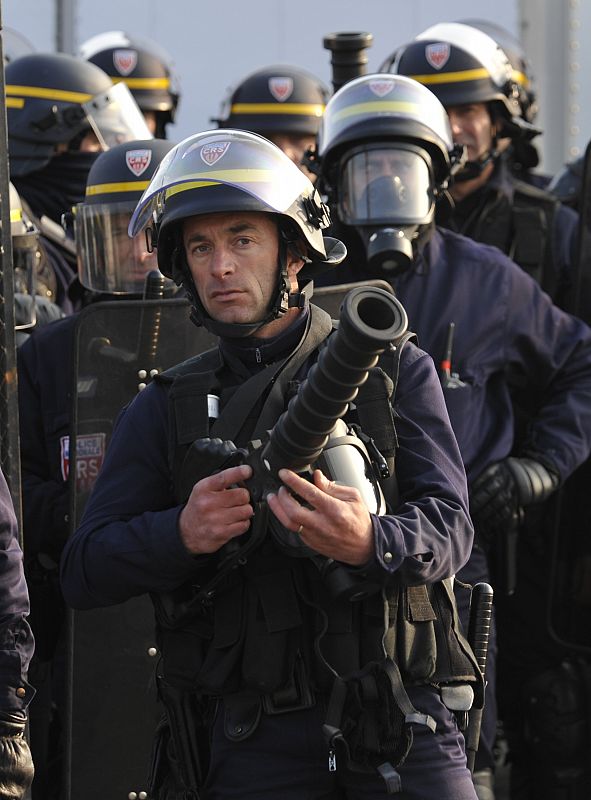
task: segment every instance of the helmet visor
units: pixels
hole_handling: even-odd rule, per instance
[[[260,210],[281,213],[286,212],[300,195],[313,194],[313,188],[309,181],[276,146],[267,140],[244,131],[222,130],[211,131],[211,136],[202,133],[188,138],[175,147],[162,161],[150,184],[140,199],[130,224],[130,235],[134,235],[151,221],[153,214],[161,211],[169,198],[185,191],[193,191],[217,185],[223,185],[244,191],[260,203]],[[209,213],[205,196],[203,208],[196,201],[194,214]]]
[[[419,153],[404,149],[386,146],[359,149],[346,157],[340,171],[339,216],[347,224],[392,224],[419,223],[428,219],[434,202],[431,177],[428,165]]]
[[[107,150],[114,146],[128,141],[152,139],[153,137],[148,128],[145,119],[126,85],[120,83],[99,94],[95,95],[92,99],[82,104],[88,120],[103,149]]]
[[[81,205],[76,206],[75,221],[75,235],[77,250],[79,279],[84,286],[92,291],[111,294],[143,294],[147,273],[158,269],[156,252],[148,252],[144,230],[139,231],[133,239],[128,236],[127,230],[134,204],[129,203]],[[168,279],[166,284],[173,285]]]

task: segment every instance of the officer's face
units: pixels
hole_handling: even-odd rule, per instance
[[[141,232],[131,239],[128,235],[127,230],[130,218],[130,214],[112,214],[111,219],[111,235],[116,254],[116,262],[125,273],[126,279],[142,290],[146,275],[149,271],[158,269],[156,252],[149,253],[146,246],[145,231]]]
[[[276,289],[278,268],[279,242],[277,227],[273,219],[267,214],[256,212],[222,213],[192,217],[185,220],[183,228],[183,241],[188,265],[201,301],[210,317],[218,321],[228,323],[250,323],[259,321],[265,317]],[[289,254],[288,259],[288,272],[294,282],[302,261]]]
[[[493,125],[486,103],[475,103],[450,106],[446,109],[450,120],[454,142],[467,147],[468,159],[474,161],[492,149],[494,130]]]
[[[307,150],[311,149],[315,143],[315,136],[307,134],[279,133],[266,133],[265,136],[282,150],[300,169],[313,183],[316,179],[316,176],[308,171],[305,166],[302,165],[302,161]]]
[[[143,110],[142,113],[146,122],[146,124],[151,134],[155,136],[157,127],[157,118],[156,111],[150,110]]]

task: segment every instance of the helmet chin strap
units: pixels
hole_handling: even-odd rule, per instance
[[[497,160],[500,155],[496,126],[493,121],[491,132],[492,134],[491,148],[477,159],[473,161],[468,159],[459,171],[455,173],[454,180],[455,183],[460,183],[480,177],[487,166]]]
[[[500,154],[498,149],[495,147],[489,150],[478,159],[474,161],[466,161],[463,167],[454,175],[454,183],[460,183],[480,177],[487,166],[496,161]]]
[[[185,263],[183,271],[186,277],[182,282],[192,304],[190,319],[198,327],[202,326],[212,333],[222,338],[241,338],[251,336],[262,327],[286,313],[289,308],[304,308],[306,293],[302,291],[291,292],[287,266],[288,247],[290,243],[285,235],[280,231],[279,246],[278,276],[275,293],[268,312],[261,320],[250,323],[228,323],[216,320],[208,315],[199,297],[187,266]]]

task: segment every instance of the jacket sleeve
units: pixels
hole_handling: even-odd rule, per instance
[[[26,680],[28,666],[33,653],[34,644],[32,632],[27,621],[29,602],[22,561],[22,554],[17,537],[17,524],[12,503],[6,482],[0,471],[0,711],[17,711],[25,709],[35,692]]]
[[[529,418],[526,434],[516,455],[531,455],[555,471],[563,482],[587,458],[591,449],[591,329],[580,320],[560,310],[529,276],[516,267],[505,272],[503,291],[506,295],[505,340],[504,360],[517,402],[523,402]],[[521,393],[520,386],[526,387]]]
[[[122,413],[118,420],[102,467],[78,529],[68,541],[62,555],[61,570],[62,590],[67,603],[76,608],[90,608],[115,604],[146,592],[170,591],[191,577],[200,564],[185,549],[178,532],[177,522],[181,507],[175,504],[168,461],[168,417],[167,394],[161,386],[150,384]]]
[[[407,343],[402,351],[399,379],[395,397],[395,420],[399,446],[396,455],[396,474],[400,501],[392,514],[373,518],[377,565],[388,574],[397,571],[404,584],[432,583],[455,574],[469,558],[473,540],[473,527],[469,516],[466,478],[459,449],[450,424],[439,380],[432,359],[411,343]]]

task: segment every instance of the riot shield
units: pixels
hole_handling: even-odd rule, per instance
[[[158,717],[153,677],[158,654],[154,641],[153,609],[148,597],[144,596],[113,607],[70,613],[65,744],[64,797],[68,800],[104,800],[108,798],[147,797],[146,783],[152,740]],[[71,517],[73,530],[79,521],[87,498],[98,473],[119,411],[148,383],[154,371],[161,371],[215,345],[215,337],[189,322],[189,305],[185,300],[121,301],[92,304],[80,314],[75,328],[73,401],[70,440],[61,462],[68,465],[72,490]]]
[[[16,372],[14,285],[14,274],[12,249],[9,183],[8,140],[5,93],[4,66],[4,32],[2,22],[2,5],[0,1],[0,210],[0,466],[8,483],[18,523],[19,536],[22,531],[21,486],[17,386]]]
[[[70,613],[65,782],[64,800],[102,800],[119,797],[148,797],[147,779],[152,741],[159,715],[153,676],[159,653],[154,641],[153,607],[147,595],[113,607]],[[189,322],[189,307],[186,301],[123,301],[93,304],[81,313],[76,325],[74,352],[75,372],[70,443],[62,461],[68,463],[72,493],[71,521],[75,529],[101,464],[119,411],[149,381],[152,370],[161,371],[216,344],[215,336]],[[318,289],[311,300],[336,318],[346,293],[358,283]],[[367,282],[392,292],[385,281]]]

